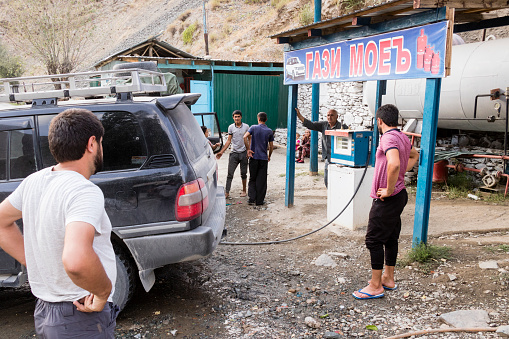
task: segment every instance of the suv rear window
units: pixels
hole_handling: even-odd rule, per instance
[[[209,146],[208,141],[205,137],[203,132],[195,117],[191,114],[181,111],[181,108],[178,107],[171,111],[171,117],[176,126],[176,130],[190,160],[193,161],[197,159],[202,155],[203,155]]]
[[[94,112],[101,121],[105,129],[105,134],[103,140],[103,144],[104,164],[103,171],[108,171],[132,169],[139,169],[147,157],[147,150],[141,129],[135,116],[129,112],[119,111],[111,111],[109,112]],[[47,167],[57,164],[49,150],[48,138],[49,124],[56,115],[39,116],[39,134],[42,156],[43,166]]]

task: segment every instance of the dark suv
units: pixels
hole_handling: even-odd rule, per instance
[[[86,88],[74,88],[77,81],[73,75],[62,76],[65,89],[50,89],[25,92],[19,87],[20,79],[1,79],[11,84],[8,92],[0,93],[0,101],[31,101],[31,105],[11,106],[6,109],[3,103],[0,109],[0,200],[5,199],[27,175],[56,163],[48,148],[48,130],[51,119],[65,109],[74,107],[85,108],[97,114],[105,129],[103,142],[104,170],[91,177],[92,181],[102,189],[105,199],[105,207],[113,226],[112,239],[117,258],[118,277],[115,286],[114,300],[122,309],[130,298],[139,280],[148,292],[155,282],[154,269],[170,264],[202,258],[210,254],[219,242],[224,228],[225,212],[225,199],[223,188],[218,186],[217,166],[212,150],[197,121],[188,107],[196,102],[200,94],[181,94],[164,97],[134,96],[132,90],[139,92],[152,92],[158,88],[148,84],[157,74],[142,70],[123,70],[120,81],[113,73],[94,72],[94,76],[81,73]],[[0,249],[0,287],[18,287],[26,281],[26,273],[19,263]],[[117,94],[116,98],[103,99],[56,101],[59,97],[99,95],[103,91]],[[101,81],[94,81],[100,75]],[[22,228],[21,219],[17,224]]]

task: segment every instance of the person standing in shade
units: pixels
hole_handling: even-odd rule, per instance
[[[411,170],[417,162],[419,154],[412,146],[407,136],[397,129],[399,112],[396,106],[388,104],[380,107],[376,114],[378,127],[381,134],[380,143],[376,151],[375,171],[370,195],[373,200],[370,212],[365,241],[367,247],[370,252],[372,273],[368,286],[352,293],[356,299],[371,299],[384,297],[384,290],[393,290],[397,288],[394,277],[398,248],[398,241],[401,229],[401,214],[408,200],[404,179],[405,172]],[[385,258],[385,272],[383,270]]]
[[[104,208],[104,196],[99,187],[88,180],[91,176],[101,170],[103,161],[102,142],[104,131],[102,124],[92,112],[82,109],[68,109],[57,115],[51,122],[48,137],[50,151],[58,164],[31,174],[0,205],[0,247],[27,268],[31,291],[37,299],[34,315],[36,333],[41,338],[114,338],[118,307],[113,305],[112,300],[116,278],[116,259],[110,239],[112,226]],[[23,236],[14,221],[23,218]]]
[[[228,138],[224,146],[218,154],[216,154],[216,158],[220,159],[226,149],[232,144],[232,150],[229,156],[228,169],[225,191],[226,198],[228,198],[234,174],[237,167],[240,163],[240,168],[242,183],[242,192],[240,196],[244,198],[247,194],[246,191],[248,162],[247,151],[243,137],[249,128],[248,124],[242,123],[242,112],[239,110],[235,110],[232,115],[235,122],[228,127]]]
[[[251,126],[244,136],[244,140],[247,151],[247,155],[249,158],[249,167],[250,175],[248,189],[249,204],[259,206],[264,205],[267,188],[267,183],[268,163],[270,160],[273,150],[273,132],[270,128],[266,126],[267,115],[264,111],[257,114],[258,125]]]
[[[306,128],[317,131],[322,133],[322,154],[325,154],[324,182],[326,187],[328,186],[328,166],[330,162],[331,156],[331,140],[330,136],[325,135],[325,131],[329,130],[342,129],[346,129],[349,127],[337,120],[338,116],[338,112],[333,109],[329,110],[327,114],[327,121],[323,121],[313,122],[303,117],[298,108],[295,108],[297,116]]]

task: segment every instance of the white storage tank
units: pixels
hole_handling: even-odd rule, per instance
[[[474,117],[475,96],[482,94],[489,94],[492,89],[500,88],[502,95],[508,91],[509,83],[509,39],[501,39],[476,43],[456,45],[452,47],[451,75],[443,79],[441,92],[438,124],[438,128],[505,132],[505,117],[506,101],[504,96],[497,100],[492,100],[488,97],[482,97],[478,98],[477,117],[483,120],[466,120]],[[387,92],[383,99],[383,104],[391,103],[398,107],[403,119],[418,119],[422,120],[424,103],[426,79],[412,79],[408,80],[387,80]],[[376,90],[376,81],[365,82],[364,99],[372,113],[374,113]],[[493,115],[498,119],[494,122],[488,122],[487,118]],[[498,102],[500,106],[500,118],[496,109]]]

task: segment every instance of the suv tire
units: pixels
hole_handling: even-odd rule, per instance
[[[117,305],[121,311],[133,295],[135,290],[136,290],[137,280],[135,272],[136,272],[135,268],[129,257],[125,255],[123,251],[117,247],[114,247],[115,251],[117,272],[117,277],[115,285],[115,291],[113,297],[113,303]]]

